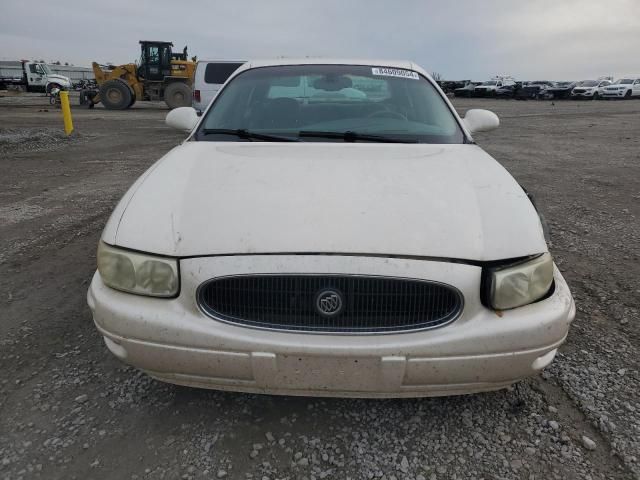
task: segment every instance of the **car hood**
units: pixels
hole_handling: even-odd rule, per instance
[[[51,75],[47,75],[47,81],[50,82],[56,82],[66,84],[70,84],[70,79],[67,77],[61,75],[53,74]]]
[[[153,166],[135,183],[116,208],[102,236],[105,242],[132,249],[177,257],[225,254],[286,253],[331,253],[439,257],[482,261],[512,258],[544,252],[547,248],[538,216],[523,190],[503,167],[476,145],[431,145],[350,143],[287,143],[201,142],[189,141],[175,148]]]

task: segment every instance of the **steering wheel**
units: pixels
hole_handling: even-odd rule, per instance
[[[385,110],[380,110],[372,113],[367,116],[367,118],[394,118],[406,121],[409,119],[404,115],[398,112],[393,111],[388,109],[383,109]]]

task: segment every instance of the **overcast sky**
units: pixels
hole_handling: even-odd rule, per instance
[[[91,61],[121,63],[134,61],[139,55],[138,39],[171,40],[178,51],[188,44],[190,54],[203,59],[244,59],[283,56],[317,56],[406,59],[414,60],[430,72],[438,72],[448,79],[485,79],[496,74],[509,74],[519,79],[583,79],[606,75],[640,74],[640,0],[232,0],[159,0],[151,1],[115,0],[96,2],[89,0],[26,1],[3,0],[0,14],[0,58],[8,60],[41,58],[88,66]]]

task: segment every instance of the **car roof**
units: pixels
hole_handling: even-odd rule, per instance
[[[313,57],[291,58],[282,57],[274,59],[261,59],[246,61],[245,68],[257,68],[271,66],[304,65],[359,65],[381,67],[387,67],[405,69],[422,69],[409,60],[395,60],[363,59],[333,58]]]
[[[363,59],[333,58],[313,57],[291,58],[282,57],[284,58],[253,60],[247,62],[252,68],[268,66],[287,65],[308,65],[319,64],[326,65],[330,64],[341,65],[361,65],[400,68],[408,69],[414,66],[412,62],[405,60],[385,60]]]
[[[244,60],[198,60],[197,63],[217,63],[221,64],[232,63],[241,63],[243,64],[247,62]]]
[[[432,79],[428,72],[413,62],[408,60],[391,60],[369,59],[354,59],[313,57],[291,58],[283,57],[281,58],[252,60],[248,61],[234,72],[233,77],[241,72],[249,69],[273,66],[313,65],[352,65],[361,66],[384,67],[413,70],[430,79]]]

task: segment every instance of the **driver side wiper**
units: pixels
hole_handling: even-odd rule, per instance
[[[300,138],[309,137],[335,139],[341,139],[347,142],[354,142],[358,140],[385,143],[418,143],[418,141],[414,139],[405,140],[381,135],[359,133],[352,131],[339,132],[325,131],[301,131],[297,134]]]
[[[258,140],[272,142],[295,142],[299,141],[297,138],[258,133],[244,129],[226,129],[222,128],[208,129],[204,128],[201,132],[206,135],[213,134],[233,135],[243,139],[254,140]]]

